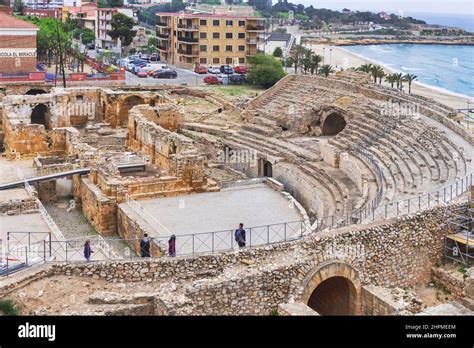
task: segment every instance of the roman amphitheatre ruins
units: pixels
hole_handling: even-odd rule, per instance
[[[2,153],[0,160],[0,233],[2,257],[15,272],[0,278],[0,297],[13,299],[23,314],[40,315],[319,315],[365,315],[474,314],[474,272],[470,272],[473,208],[471,204],[474,145],[474,135],[455,121],[456,111],[436,101],[402,93],[371,83],[370,78],[360,73],[344,72],[329,78],[288,75],[271,88],[253,96],[234,98],[202,89],[183,86],[132,87],[6,87],[0,100]],[[151,238],[151,258],[141,258],[139,241],[146,232]],[[246,247],[238,249],[233,233],[241,221],[246,229]],[[84,260],[83,245],[88,238],[94,252],[91,262]],[[168,238],[176,234],[176,257],[168,256]],[[464,264],[449,260],[460,255]]]

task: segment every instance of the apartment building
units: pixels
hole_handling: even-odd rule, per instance
[[[218,14],[194,13],[157,13],[157,36],[159,40],[158,50],[161,60],[180,67],[192,68],[198,65],[219,65],[223,64],[236,65],[244,65],[248,63],[248,58],[256,54],[259,50],[259,45],[264,44],[263,36],[265,28],[265,20],[257,17]]]
[[[111,24],[112,17],[117,13],[121,13],[130,17],[134,19],[137,24],[138,20],[138,11],[130,8],[97,8],[96,12],[95,29],[96,38],[95,42],[97,48],[108,49],[112,50],[117,48],[117,41],[111,38],[107,33],[107,31],[112,29]]]

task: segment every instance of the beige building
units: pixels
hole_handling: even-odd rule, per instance
[[[254,17],[217,14],[199,14],[157,13],[157,34],[159,41],[158,49],[161,60],[180,67],[191,68],[201,64],[206,66],[226,64],[235,66],[247,64],[248,58],[259,51],[259,45],[263,45],[263,35],[265,28],[265,19]]]

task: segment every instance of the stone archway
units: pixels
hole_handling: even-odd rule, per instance
[[[33,95],[46,94],[47,92],[45,90],[41,89],[34,89],[34,88],[29,90],[24,94],[27,95]]]
[[[337,112],[334,112],[325,117],[324,121],[321,126],[321,134],[323,135],[327,135],[332,136],[336,135],[343,130],[346,126],[346,121],[343,115]]]
[[[139,96],[133,95],[125,98],[122,102],[120,106],[120,110],[119,115],[117,122],[117,126],[126,127],[128,126],[128,113],[131,108],[137,105],[141,104],[145,104],[145,102],[143,98]]]
[[[356,315],[360,314],[360,302],[361,284],[357,272],[350,265],[336,261],[329,261],[319,265],[308,274],[303,282],[304,288],[304,292],[301,298],[303,302],[321,315]]]
[[[52,129],[51,128],[51,124],[50,115],[48,107],[44,104],[37,104],[32,111],[31,116],[31,124],[39,124],[44,125],[46,130]]]

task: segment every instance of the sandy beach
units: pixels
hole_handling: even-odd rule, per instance
[[[352,68],[356,68],[366,63],[377,63],[365,58],[361,57],[338,46],[331,46],[332,50],[331,52],[329,45],[308,45],[305,47],[310,47],[314,52],[322,56],[324,52],[325,64],[331,64],[338,71],[342,67],[345,69]],[[412,85],[412,94],[416,94],[432,98],[453,108],[466,108],[468,99],[455,95],[454,95],[432,88],[420,84],[415,81]],[[388,73],[394,72],[384,66],[384,70]],[[474,105],[474,98],[470,98],[471,105]],[[408,86],[404,86],[404,90],[408,93]],[[382,81],[382,84],[388,86],[387,82]]]

